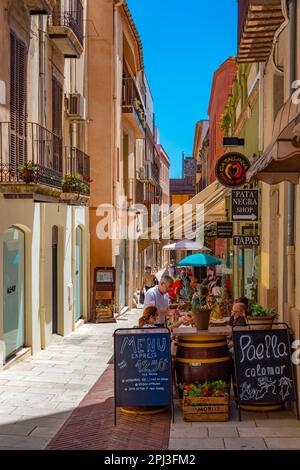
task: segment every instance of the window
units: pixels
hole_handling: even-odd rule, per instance
[[[27,129],[26,125],[27,121],[27,52],[25,44],[11,31],[10,38],[10,113],[11,117],[10,122],[10,168],[12,173],[16,171],[27,159],[27,149],[26,145]]]

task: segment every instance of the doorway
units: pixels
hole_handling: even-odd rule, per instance
[[[82,288],[83,282],[82,284],[83,278],[82,274],[83,264],[82,260],[83,250],[82,244],[83,242],[83,235],[81,227],[77,227],[76,230],[75,258],[75,322],[79,321],[83,316]]]
[[[23,232],[16,228],[10,228],[4,233],[3,252],[3,333],[5,349],[4,361],[6,361],[24,347],[25,343],[25,236]]]
[[[58,331],[58,226],[53,226],[52,229],[52,333],[57,335]]]

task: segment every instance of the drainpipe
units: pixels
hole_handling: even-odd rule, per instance
[[[46,32],[45,27],[44,16],[39,14],[39,70],[40,92],[40,122],[41,126],[46,127],[46,105],[45,107],[46,99],[45,73],[45,38]]]
[[[287,226],[287,260],[288,282],[288,305],[292,308],[295,304],[295,184],[288,182],[288,203]],[[289,52],[290,62],[289,75],[291,94],[294,90],[291,86],[296,79],[296,52],[297,30],[297,0],[289,0],[289,7],[290,28],[289,41]]]
[[[45,331],[46,325],[46,316],[45,293],[45,281],[46,263],[45,240],[45,225],[46,221],[45,204],[40,204],[40,265],[39,288],[39,305],[40,327],[41,349],[45,349],[46,345]],[[45,37],[46,33],[45,29],[44,16],[39,15],[39,86],[40,92],[39,96],[40,100],[40,125],[45,128],[46,126],[46,97],[45,74]]]

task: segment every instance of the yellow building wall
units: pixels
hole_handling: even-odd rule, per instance
[[[176,204],[181,205],[183,205],[191,199],[191,196],[187,195],[172,195],[171,197],[171,201],[172,205]]]

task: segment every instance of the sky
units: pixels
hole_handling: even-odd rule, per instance
[[[188,156],[192,155],[196,122],[207,117],[211,86],[214,72],[229,56],[236,55],[237,49],[237,0],[127,0],[129,6],[143,44],[143,50],[146,73],[154,99],[155,117],[159,129],[161,142],[171,159],[171,178],[180,178],[182,165],[182,151]]]

